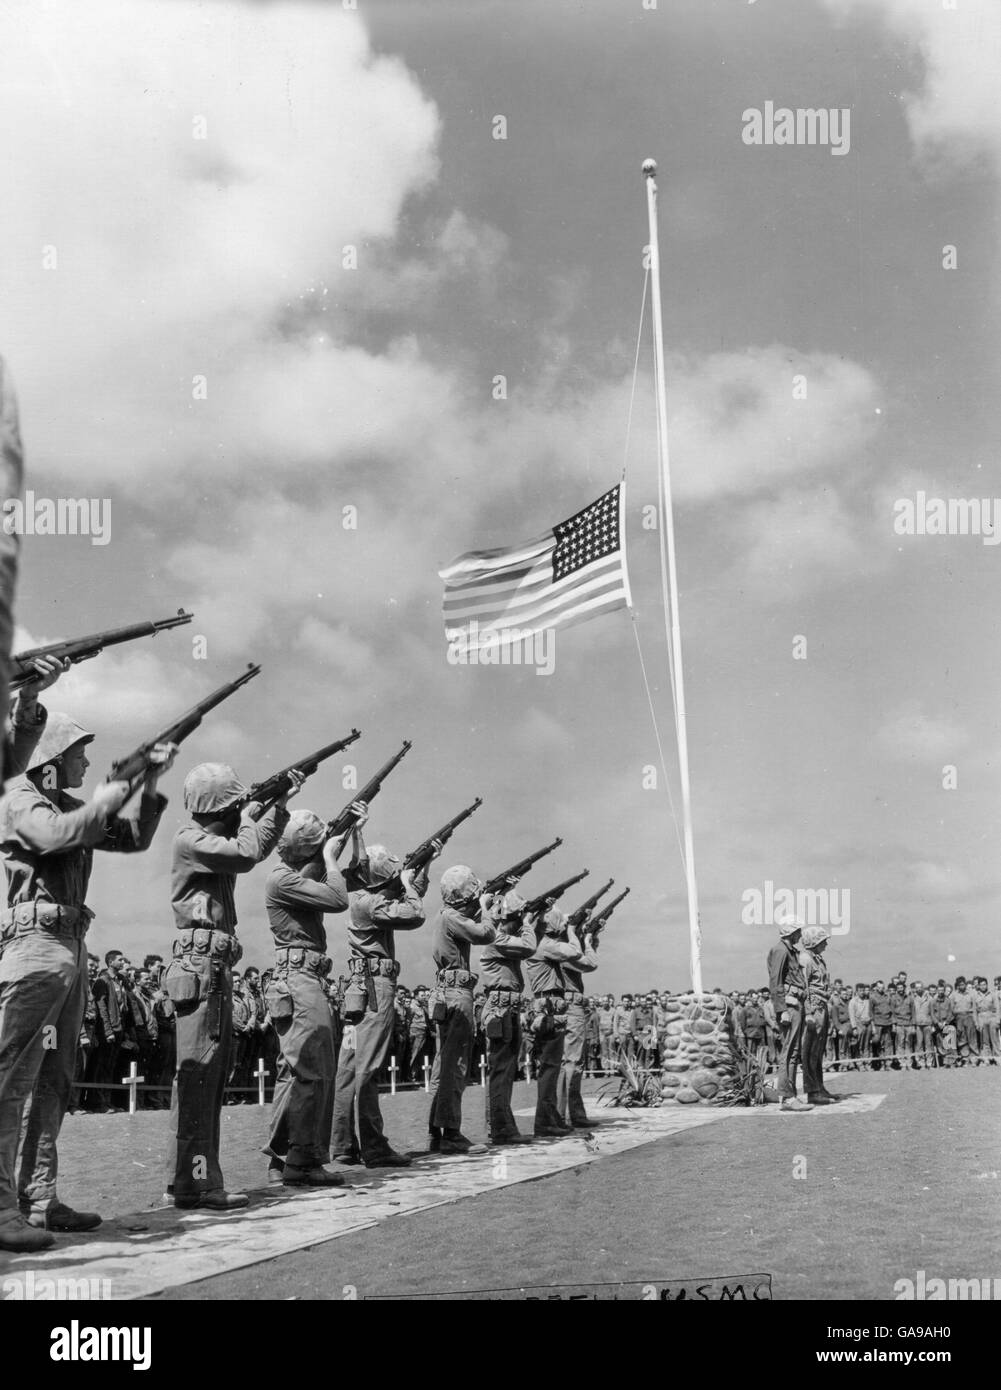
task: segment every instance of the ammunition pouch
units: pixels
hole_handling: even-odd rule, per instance
[[[294,1002],[287,983],[279,978],[273,978],[270,982],[264,996],[267,1009],[274,1023],[280,1023],[292,1018],[294,1010]]]
[[[351,983],[345,992],[342,1010],[342,1018],[345,1023],[353,1025],[358,1023],[363,1019],[368,1007],[368,979],[366,975],[355,973]]]
[[[583,1004],[585,997],[583,993],[575,991],[567,990],[564,995],[565,1002],[569,1005],[574,1004]]]
[[[178,937],[173,943],[173,956],[175,960],[185,956],[203,957],[208,956],[224,965],[233,966],[239,961],[243,954],[241,945],[234,934],[214,928],[200,926],[182,929]]]
[[[15,937],[38,932],[48,935],[78,940],[83,938],[94,915],[88,908],[64,906],[44,900],[31,900],[4,909],[0,916],[0,948]]]
[[[461,969],[445,969],[437,971],[437,985],[442,988],[464,988],[473,989],[477,983],[478,975]]]
[[[314,974],[321,980],[325,980],[332,963],[330,958],[315,950],[305,947],[276,947],[276,972],[284,973],[290,970],[299,970]]]
[[[370,957],[353,957],[349,959],[348,964],[352,976],[384,976],[395,982],[400,972],[400,963],[384,957],[372,956]]]

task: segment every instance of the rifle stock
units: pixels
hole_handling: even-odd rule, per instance
[[[320,764],[349,746],[361,737],[360,731],[353,728],[350,735],[325,746],[303,759],[293,763],[261,782],[252,784],[240,806],[254,803],[260,806],[260,813],[253,817],[257,819],[273,806],[291,786],[289,775],[292,771],[298,771],[308,778],[316,772]]]
[[[526,903],[523,912],[525,916],[538,914],[549,903],[554,903],[560,899],[568,889],[584,879],[589,875],[589,870],[585,869],[578,874],[569,878],[546,892],[537,896]]]
[[[342,837],[346,839],[355,824],[355,817],[350,808],[357,800],[369,804],[379,792],[384,781],[409,751],[412,746],[411,740],[404,740],[401,749],[381,767],[378,771],[352,798],[336,817],[327,824],[326,838]]]
[[[614,883],[614,878],[610,878],[607,883],[584,902],[568,917],[568,925],[575,928],[583,925],[588,915],[600,899]]]
[[[484,893],[496,893],[505,888],[507,879],[513,879],[517,882],[526,875],[533,865],[561,846],[564,841],[558,836],[552,843],[519,861],[505,871],[488,880],[484,887]]]
[[[589,924],[590,928],[595,931],[603,929],[616,907],[621,903],[631,890],[628,886],[624,891],[602,909],[602,911],[594,916]]]
[[[10,688],[15,690],[37,678],[32,664],[40,657],[52,656],[75,664],[99,655],[106,647],[125,643],[191,622],[194,615],[179,608],[177,615],[167,619],[144,622],[25,650],[14,655],[11,660]]]
[[[430,863],[434,855],[434,841],[438,841],[443,845],[449,841],[456,828],[473,815],[482,803],[482,798],[478,796],[472,804],[459,813],[407,855],[404,861],[404,868],[418,871]]]
[[[252,663],[244,674],[219,688],[194,706],[176,721],[121,759],[112,764],[107,781],[127,781],[134,792],[139,782],[145,778],[151,768],[150,755],[156,744],[169,743],[179,744],[198,728],[206,714],[259,674],[261,667]]]

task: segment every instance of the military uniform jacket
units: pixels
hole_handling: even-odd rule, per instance
[[[480,982],[485,988],[498,987],[513,990],[520,994],[524,989],[522,962],[532,955],[537,947],[537,942],[534,923],[525,922],[519,933],[507,934],[502,923],[495,939],[483,949],[479,959]]]
[[[265,890],[265,904],[272,933],[277,946],[297,946],[325,954],[327,944],[323,913],[345,911],[349,905],[348,893],[340,873],[320,879],[303,876],[299,871],[284,864],[279,864],[269,874]]]
[[[379,957],[395,961],[395,948],[394,933],[399,930],[415,930],[425,922],[424,906],[420,895],[412,885],[398,896],[382,891],[361,891],[351,895],[348,935],[351,954],[364,957]]]
[[[176,926],[181,929],[197,926],[209,926],[232,934],[237,924],[234,895],[235,876],[248,872],[267,857],[277,842],[288,821],[288,811],[276,805],[257,822],[243,822],[233,838],[212,834],[193,822],[177,831],[173,844],[171,894]]]
[[[432,949],[433,957],[439,970],[460,970],[469,971],[470,949],[472,944],[486,945],[494,942],[497,936],[497,929],[490,923],[484,923],[454,907],[445,905],[440,912],[433,928]]]
[[[144,851],[150,843],[167,804],[165,797],[142,795],[136,820],[109,815],[93,804],[80,801],[63,791],[48,794],[37,789],[26,777],[17,780],[0,802],[0,846],[6,862],[8,907],[36,900],[71,908],[84,908],[95,849],[123,853]]]
[[[533,993],[537,996],[549,990],[564,991],[567,987],[563,966],[575,964],[583,958],[583,951],[576,942],[564,941],[550,935],[544,935],[538,943],[535,953],[527,960],[527,971]]]
[[[769,974],[769,993],[778,1018],[789,1007],[785,998],[791,993],[806,991],[802,966],[795,948],[789,946],[785,940],[781,940],[770,949],[767,959]]]
[[[583,974],[592,972],[597,969],[598,961],[592,937],[586,935],[585,939],[586,947],[578,960],[572,963],[568,962],[561,967],[567,989],[583,993]]]

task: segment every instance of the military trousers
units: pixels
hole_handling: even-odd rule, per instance
[[[176,1196],[195,1196],[225,1188],[220,1161],[221,1110],[230,1062],[232,1035],[232,979],[230,967],[209,953],[192,952],[172,959],[164,976],[165,987],[174,1001],[176,1021],[176,1070],[171,1097],[170,1128],[166,1165],[168,1182]]]
[[[378,1074],[388,1056],[393,1039],[395,982],[386,975],[367,976],[368,1008],[362,1020],[354,1026],[354,1046],[350,1046],[350,1033],[346,1033],[340,1049],[334,1090],[332,1152],[334,1157],[360,1156],[365,1162],[386,1153],[391,1147],[385,1137],[383,1120],[379,1103]],[[355,1126],[355,1110],[357,1106],[357,1132]]]
[[[487,1036],[487,1072],[486,1123],[491,1140],[495,1141],[518,1135],[518,1129],[511,1105],[513,1086],[517,1078],[518,1066],[522,1045],[522,1026],[518,1006],[500,1008],[492,1014],[492,1020],[499,1020],[500,1036]]]
[[[536,1130],[563,1127],[557,1097],[558,1086],[564,1047],[564,1032],[560,1030],[548,1037],[536,1036],[533,1050],[537,1077],[537,1101],[534,1125]]]
[[[57,1140],[69,1102],[76,1061],[77,1046],[87,999],[87,956],[84,936],[60,935],[37,928],[14,935],[4,943],[0,957],[0,1222],[17,1212],[19,1199],[38,1212],[56,1203]]]
[[[781,1097],[794,1097],[796,1093],[796,1076],[802,1050],[804,1029],[804,1017],[802,1007],[787,1005],[785,1010],[790,1022],[782,1022],[782,1046],[778,1064],[777,1090]]]
[[[820,1093],[824,1090],[823,1074],[823,1064],[829,1026],[829,1016],[826,1008],[815,1011],[821,1015],[821,1020],[816,1022],[814,1012],[810,1012],[807,1016],[802,1037],[802,1053],[803,1083],[807,1096]]]
[[[268,1152],[295,1167],[314,1167],[328,1161],[332,1122],[334,1087],[334,1051],[330,1008],[319,977],[314,973],[300,969],[278,970],[271,982],[271,991],[280,983],[287,987],[292,1006],[290,1016],[273,1019],[281,1049],[271,1115]]]
[[[557,1087],[557,1107],[564,1122],[576,1125],[587,1125],[588,1119],[581,1094],[581,1085],[585,1056],[586,1026],[586,1012],[583,1004],[569,1002],[567,1009],[563,1052]]]
[[[437,1045],[431,1083],[430,1130],[461,1130],[462,1099],[467,1081],[475,1031],[474,1009],[472,987],[446,987],[441,991],[446,1007],[446,1018],[436,1028]]]

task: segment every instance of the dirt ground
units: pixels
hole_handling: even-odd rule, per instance
[[[459,1201],[451,1207],[385,1220],[378,1229],[349,1235],[245,1269],[166,1291],[164,1299],[342,1299],[346,1285],[364,1296],[619,1280],[663,1280],[767,1271],[776,1299],[892,1299],[898,1279],[994,1276],[999,1243],[1001,1179],[1001,1068],[868,1074],[830,1078],[834,1091],[886,1093],[885,1101],[868,1115],[738,1115],[561,1173]],[[161,1198],[167,1117],[164,1113],[68,1117],[61,1145],[61,1196],[73,1205],[112,1215],[143,1211]],[[229,1187],[247,1190],[265,1185],[267,1109],[242,1105],[225,1109],[223,1165]],[[423,1146],[427,1099],[418,1091],[384,1098],[388,1135],[398,1148]],[[481,1090],[467,1091],[464,1130],[474,1139],[484,1137]],[[533,1104],[534,1086],[517,1087],[515,1109]]]

